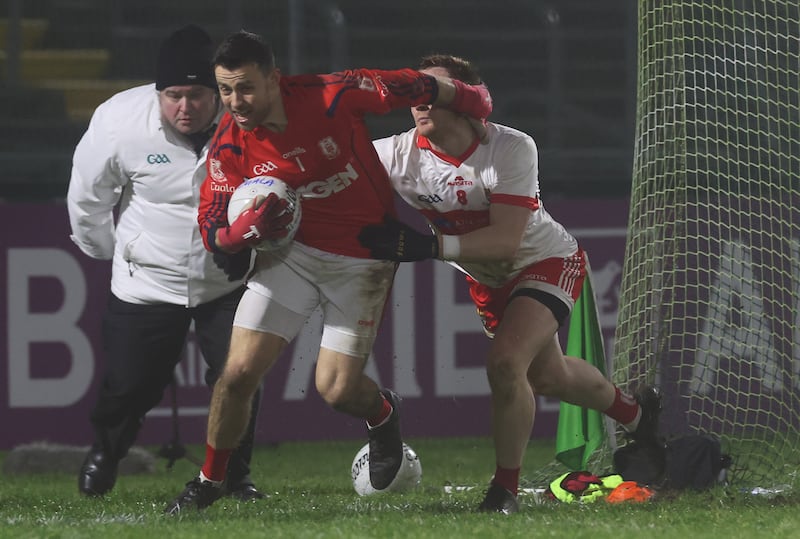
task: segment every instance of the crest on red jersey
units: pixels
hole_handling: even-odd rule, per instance
[[[219,160],[213,159],[209,159],[209,168],[210,174],[213,179],[218,182],[227,181],[227,179],[224,173],[221,168],[221,164]]]
[[[332,137],[328,136],[320,140],[318,144],[323,154],[330,160],[334,159],[340,155],[340,150],[338,146],[335,142]]]
[[[374,82],[371,78],[367,77],[360,77],[359,82],[359,89],[375,92],[376,88]]]

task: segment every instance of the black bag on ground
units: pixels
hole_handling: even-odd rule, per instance
[[[628,481],[633,481],[659,489],[680,490],[690,488],[696,490],[703,490],[725,481],[732,457],[721,452],[720,442],[716,437],[706,434],[694,434],[668,440],[662,443],[642,444],[631,442],[615,451],[613,458],[615,472]]]

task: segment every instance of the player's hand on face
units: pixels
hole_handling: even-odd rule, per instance
[[[364,226],[358,237],[360,243],[369,250],[372,257],[376,259],[392,260],[398,262],[413,262],[438,257],[439,251],[438,240],[436,236],[422,233],[392,217],[387,215],[384,219],[383,223]]]
[[[491,95],[487,86],[484,83],[474,86],[482,104],[481,113],[478,119],[485,122],[493,110],[493,101]]]
[[[453,78],[452,82],[455,88],[455,94],[452,102],[450,106],[451,109],[465,114],[485,124],[493,109],[493,101],[486,84],[470,85]]]

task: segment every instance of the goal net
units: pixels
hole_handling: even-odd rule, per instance
[[[639,3],[637,118],[630,216],[614,354],[613,381],[626,387],[655,382],[665,395],[662,429],[668,436],[707,431],[718,435],[734,459],[730,482],[758,486],[793,483],[800,468],[800,238],[800,4],[795,0],[716,0],[707,2],[647,0]]]
[[[630,391],[642,384],[656,384],[664,394],[662,433],[670,437],[700,432],[716,434],[733,460],[728,481],[742,488],[771,488],[785,484],[797,486],[800,467],[800,4],[795,0],[640,0],[638,6],[638,71],[636,129],[630,217],[610,378]],[[593,457],[592,466],[610,465],[611,447],[624,441],[619,430]],[[531,480],[541,484],[544,470]]]

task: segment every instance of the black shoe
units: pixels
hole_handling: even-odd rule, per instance
[[[109,456],[98,447],[92,446],[84,460],[79,472],[78,481],[79,492],[84,495],[89,496],[102,496],[113,489],[117,478],[118,468],[118,460]]]
[[[478,512],[495,512],[507,515],[518,512],[519,508],[517,497],[509,491],[501,486],[496,484],[491,484],[486,494],[484,499],[478,507]]]
[[[630,438],[640,444],[658,444],[659,420],[662,407],[662,395],[658,388],[651,386],[646,386],[635,392],[634,397],[639,404],[642,412],[638,425],[635,431],[629,433]]]
[[[224,491],[226,495],[243,502],[254,501],[259,499],[263,499],[267,496],[256,488],[249,476],[247,476],[229,485],[226,484]]]
[[[164,512],[168,514],[175,515],[179,514],[184,511],[195,509],[200,510],[208,507],[214,503],[223,493],[221,488],[208,481],[202,481],[199,476],[187,483],[185,488],[182,493],[165,508]]]
[[[396,476],[402,463],[403,457],[403,444],[400,431],[399,414],[399,406],[400,398],[390,390],[384,388],[381,392],[391,405],[393,410],[387,421],[383,425],[368,430],[369,444],[369,463],[370,481],[374,489],[382,490],[389,486]]]

